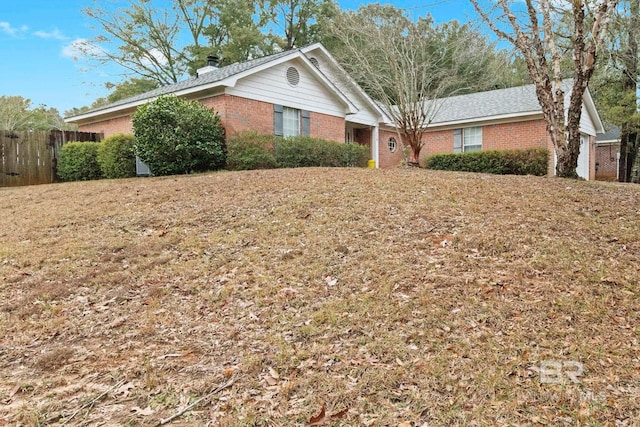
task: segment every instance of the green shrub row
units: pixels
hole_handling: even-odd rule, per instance
[[[58,159],[57,168],[58,178],[62,181],[80,181],[104,178],[121,178],[132,177],[136,175],[135,153],[135,141],[133,136],[120,134],[108,138],[101,142],[70,142],[62,146]]]
[[[493,150],[454,154],[439,154],[428,157],[423,166],[429,169],[442,170],[476,172],[499,174],[532,175],[543,176],[547,174],[549,158],[549,150],[542,148],[531,148],[533,149],[510,150]]]
[[[252,132],[246,132],[235,135],[227,141],[227,168],[231,170],[308,167],[365,167],[369,158],[369,152],[368,147],[357,144],[351,144],[339,143],[322,139],[303,136],[284,138]]]
[[[103,176],[97,157],[99,143],[93,142],[74,142],[69,142],[62,146],[58,157],[57,166],[57,174],[60,180],[65,181],[81,181],[99,179]]]

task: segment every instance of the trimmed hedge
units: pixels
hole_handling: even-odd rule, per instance
[[[322,139],[302,136],[286,138],[260,134],[253,132],[244,132],[236,135],[227,141],[227,169],[236,170],[279,168],[314,167],[365,167],[369,158],[369,148],[358,144],[339,143]]]
[[[279,137],[272,135],[265,135],[254,132],[244,132],[235,135],[227,141],[227,169],[232,170],[273,169],[277,167],[277,163],[274,154],[274,148]]]
[[[103,177],[110,179],[119,178],[136,177],[136,171],[135,139],[132,135],[117,134],[107,138],[99,144],[97,156],[97,159],[101,169]]]
[[[61,147],[58,159],[57,166],[57,172],[58,178],[62,181],[79,181],[99,179],[102,178],[102,172],[97,159],[98,150],[100,143],[92,142],[69,142]]]
[[[278,166],[284,168],[307,167],[366,167],[369,156],[368,151],[368,147],[357,144],[340,143],[312,137],[300,136],[278,140],[275,147],[275,158]]]
[[[476,172],[499,174],[531,175],[544,176],[548,172],[549,150],[542,148],[532,148],[534,149],[510,150],[492,150],[466,153],[448,154],[438,154],[427,158],[424,165],[426,169],[457,171]]]

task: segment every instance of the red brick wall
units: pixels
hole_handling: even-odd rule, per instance
[[[379,167],[386,168],[398,166],[403,161],[403,143],[395,131],[388,130],[380,128],[379,133]],[[388,141],[392,137],[397,141],[397,147],[395,151],[391,152],[388,147]]]
[[[345,142],[345,122],[344,118],[336,117],[313,112],[310,112],[310,136],[321,138],[338,142]]]
[[[541,119],[528,121],[498,124],[482,125],[482,136],[483,150],[496,150],[519,149],[542,147],[550,148],[550,141],[547,135],[545,122]],[[453,129],[428,131],[422,138],[425,144],[422,150],[421,157],[428,156],[439,153],[448,153],[453,152]]]
[[[434,154],[449,153],[453,153],[453,129],[449,129],[447,130],[438,130],[430,131],[423,136],[423,147],[421,151],[421,165],[425,158]]]
[[[259,133],[272,134],[274,130],[273,105],[268,103],[224,94],[200,100],[206,106],[212,108],[220,115],[222,124],[225,128],[227,135],[231,135],[234,133],[248,131],[254,131]]]
[[[552,151],[552,144],[547,135],[545,122],[541,119],[498,124],[491,124],[482,126],[482,134],[483,150],[499,150],[544,147]],[[436,129],[425,133],[423,140],[424,144],[421,153],[421,164],[427,156],[436,154],[453,152],[453,128],[442,130]],[[385,131],[380,131],[380,167],[388,167],[398,165],[402,159],[402,155],[389,156],[386,142],[390,134]],[[549,173],[553,175],[553,156],[550,154]]]
[[[600,180],[616,180],[617,174],[617,154],[620,150],[620,143],[614,143],[612,144],[597,144],[595,147],[595,160],[598,164],[598,169],[595,173],[595,179]]]
[[[88,132],[103,133],[105,137],[108,137],[117,134],[131,134],[132,132],[131,116],[128,115],[103,121],[79,126],[78,129],[81,132]]]
[[[237,132],[250,131],[272,135],[274,131],[273,104],[224,94],[199,100],[202,104],[210,108],[220,115],[222,124],[225,128],[227,136]],[[311,136],[341,142],[345,142],[345,122],[344,118],[310,112],[310,130]],[[79,126],[80,131],[104,133],[105,137],[120,133],[132,133],[132,128],[130,115],[118,118]]]

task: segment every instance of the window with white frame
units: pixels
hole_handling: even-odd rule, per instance
[[[465,152],[482,151],[482,127],[469,127],[471,128],[454,129],[454,153]]]
[[[283,107],[283,113],[282,117],[283,121],[283,137],[291,137],[300,135],[300,110],[292,108],[287,107]]]
[[[397,148],[397,142],[395,138],[394,137],[390,137],[388,140],[388,147],[391,152],[395,152]]]

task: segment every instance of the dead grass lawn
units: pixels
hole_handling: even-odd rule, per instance
[[[546,178],[480,175],[410,170],[299,169],[63,184],[0,190],[0,425],[155,425],[205,396],[170,425],[303,425],[307,424],[399,426],[640,426],[640,186],[579,182]],[[563,384],[541,382],[540,364],[552,361],[564,363]],[[565,374],[576,369],[575,361],[585,367],[576,384]]]

